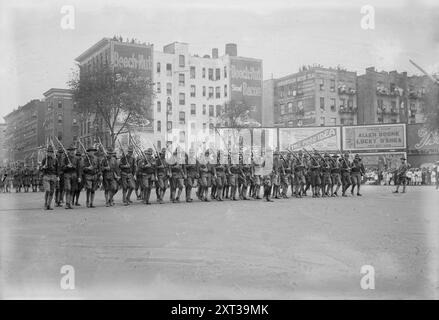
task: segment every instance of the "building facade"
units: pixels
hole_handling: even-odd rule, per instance
[[[51,88],[43,94],[44,96],[45,107],[44,120],[44,141],[50,138],[54,141],[56,141],[55,137],[66,147],[70,146],[74,141],[75,143],[79,135],[79,118],[77,113],[75,112],[74,107],[72,94],[70,90],[66,89]]]
[[[430,91],[434,90],[431,85],[431,80],[424,76],[408,76],[406,72],[399,73],[396,71],[387,72],[383,71],[377,72],[374,67],[366,68],[365,74],[358,76],[357,82],[358,90],[358,124],[400,123],[399,122],[412,124],[425,122],[427,104],[431,102],[429,98]]]
[[[8,160],[8,150],[5,139],[6,137],[6,133],[7,125],[4,123],[0,123],[0,166],[3,166],[7,164]]]
[[[19,107],[4,117],[6,125],[5,135],[5,139],[7,150],[7,154],[8,160],[12,162],[17,161],[25,161],[29,162],[32,157],[35,161],[37,158],[37,150],[39,146],[43,145],[44,141],[44,131],[43,127],[46,102],[36,99],[30,101],[25,105]]]
[[[314,67],[303,68],[300,72],[276,79],[267,80],[264,84],[264,109],[273,110],[273,122],[275,126],[285,126],[289,127],[312,126],[351,125],[357,124],[357,99],[356,72],[352,72],[340,69],[324,68],[320,66],[312,66]]]
[[[148,66],[148,75],[154,83],[154,97],[151,102],[151,112],[146,116],[151,123],[151,131],[143,129],[144,136],[160,149],[171,143],[176,143],[188,145],[197,140],[203,140],[213,134],[216,126],[226,126],[221,116],[225,109],[225,105],[232,100],[241,101],[252,108],[247,118],[254,124],[260,125],[262,121],[262,60],[237,56],[236,44],[226,44],[225,55],[219,56],[217,48],[212,49],[212,55],[199,56],[190,52],[188,43],[175,42],[163,47],[163,51],[152,51],[153,45],[135,43],[116,38],[105,38],[81,54],[76,60],[82,69],[92,70],[94,65],[102,63],[122,64],[126,67],[140,66],[133,59],[137,61],[145,60]],[[98,115],[93,114],[82,120],[80,135],[84,140],[90,142],[97,136],[99,130],[108,137],[108,132],[105,125]]]

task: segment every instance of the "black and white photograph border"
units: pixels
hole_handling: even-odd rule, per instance
[[[1,67],[0,124],[0,300],[32,299],[269,300],[439,299],[439,3],[433,1],[208,0],[160,1],[0,0]],[[188,312],[184,309],[173,310],[181,316]]]

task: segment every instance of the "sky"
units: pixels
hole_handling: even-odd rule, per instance
[[[44,92],[51,88],[67,88],[67,82],[75,69],[74,59],[92,45],[104,37],[116,35],[154,44],[155,50],[162,50],[164,45],[177,41],[189,43],[190,54],[211,54],[211,48],[219,48],[219,54],[223,56],[225,43],[237,43],[238,55],[263,59],[264,79],[276,78],[297,72],[300,66],[318,64],[328,67],[341,66],[362,75],[367,67],[373,66],[380,71],[406,71],[410,74],[421,74],[407,60],[413,60],[430,72],[439,72],[439,0],[419,0],[415,1],[375,0],[308,0],[304,1],[284,0],[127,0],[123,1],[101,0],[33,0],[0,0],[0,123],[6,114],[33,99],[42,99]],[[75,11],[75,27],[72,31],[61,28],[61,7],[71,4]],[[364,30],[360,24],[365,15],[360,9],[368,4],[374,8],[374,29]]]

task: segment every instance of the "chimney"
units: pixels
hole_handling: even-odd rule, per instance
[[[212,58],[214,59],[218,59],[218,48],[213,48],[212,51]]]
[[[236,57],[237,55],[237,45],[233,43],[227,43],[225,47],[225,54],[227,55]]]

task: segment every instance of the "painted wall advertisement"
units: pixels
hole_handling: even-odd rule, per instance
[[[287,150],[298,151],[302,149],[310,150],[315,149],[319,151],[336,151],[340,149],[340,127],[308,127],[306,128],[279,128],[279,142],[280,150]]]
[[[263,85],[262,64],[262,60],[251,59],[238,57],[230,57],[230,77],[231,99],[235,101],[242,101],[253,108],[249,116],[249,121],[260,124],[262,123],[262,97]]]
[[[439,132],[430,130],[422,124],[416,124],[412,125],[407,125],[407,137],[408,153],[413,155],[432,154],[439,154]]]
[[[405,129],[405,124],[392,124],[388,125],[377,125],[355,126],[349,126],[343,127],[343,150],[371,150],[394,149],[406,148]]]

